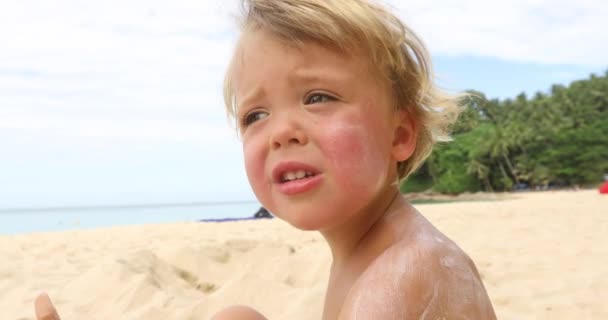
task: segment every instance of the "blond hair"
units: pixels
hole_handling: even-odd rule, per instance
[[[444,94],[434,83],[429,55],[424,45],[414,32],[385,8],[366,0],[242,0],[241,28],[243,33],[251,30],[264,29],[287,43],[297,45],[310,41],[336,49],[345,54],[352,50],[363,50],[370,58],[371,66],[390,83],[393,90],[396,110],[404,110],[412,117],[418,130],[416,149],[409,158],[396,164],[399,178],[404,179],[421,165],[431,152],[434,144],[440,141],[449,141],[449,127],[457,118],[461,110],[459,103],[461,96]],[[229,69],[224,84],[224,97],[228,114],[235,117],[237,107],[235,102],[232,73]]]

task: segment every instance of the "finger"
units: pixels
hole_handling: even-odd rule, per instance
[[[61,320],[58,314],[49,297],[46,293],[41,293],[35,300],[35,311],[37,320]]]

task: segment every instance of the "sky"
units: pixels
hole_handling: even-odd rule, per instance
[[[223,76],[238,34],[234,18],[238,0],[192,0],[159,1],[155,0],[54,0],[0,0],[0,208],[255,200],[245,176],[240,143],[233,127],[224,112],[221,89]],[[439,83],[451,92],[474,88],[493,98],[509,98],[523,92],[547,91],[553,83],[564,84],[608,71],[608,0],[524,0],[502,1],[472,0],[394,0],[388,2],[399,16],[420,35],[430,51]]]

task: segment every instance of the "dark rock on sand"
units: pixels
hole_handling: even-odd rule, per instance
[[[273,217],[264,207],[260,207],[260,209],[254,214],[254,218],[258,219],[263,218],[273,218]]]

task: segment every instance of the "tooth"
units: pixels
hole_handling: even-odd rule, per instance
[[[289,172],[285,174],[286,181],[287,180],[295,180],[296,178],[296,174],[293,172]]]
[[[303,170],[298,170],[295,174],[297,179],[301,179],[305,177],[306,175],[305,171]]]

